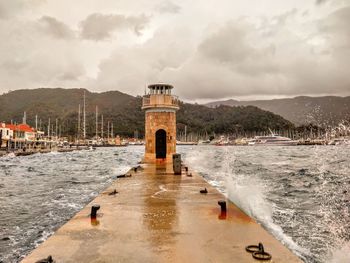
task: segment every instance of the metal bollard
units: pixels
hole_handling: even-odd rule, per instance
[[[100,205],[93,205],[91,208],[91,219],[96,219],[97,215],[97,211],[100,209]]]
[[[219,203],[217,204],[219,204],[221,208],[221,212],[218,217],[220,221],[221,220],[226,220],[227,216],[226,201],[222,200],[221,200],[217,202]]]
[[[221,201],[218,201],[218,205],[220,205],[221,209],[221,211],[222,213],[227,211],[226,205],[226,201],[222,200],[219,200]]]
[[[179,154],[173,154],[173,169],[174,175],[180,175],[182,174],[181,167],[182,169],[181,164],[181,155]]]

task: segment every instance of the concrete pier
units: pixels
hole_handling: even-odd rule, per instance
[[[233,204],[227,200],[227,213],[222,213],[218,204],[218,200],[225,200],[224,196],[211,186],[201,177],[190,170],[193,176],[181,175],[173,175],[171,166],[159,166],[148,164],[136,172],[132,169],[129,173],[131,177],[118,178],[114,183],[55,233],[21,262],[26,263],[33,263],[50,255],[55,262],[150,262],[186,262],[203,263],[208,262],[233,263],[258,262],[245,250],[245,246],[263,243],[266,252],[271,254],[272,258],[269,262],[301,262],[301,260],[274,238],[258,224]],[[91,207],[96,204],[100,205],[96,219],[90,219]],[[201,194],[200,190],[206,188],[208,194]]]

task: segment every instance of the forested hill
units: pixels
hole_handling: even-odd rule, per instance
[[[212,107],[216,107],[220,105],[235,106],[245,106],[250,105],[258,107],[262,109],[267,110],[280,115],[290,121],[298,125],[303,124],[311,123],[322,126],[323,125],[337,125],[345,120],[350,120],[350,96],[346,97],[328,96],[318,97],[298,96],[300,97],[291,98],[267,100],[245,101],[229,100],[212,102],[205,105]]]
[[[42,129],[47,129],[48,118],[51,118],[51,123],[55,123],[57,117],[63,135],[73,135],[77,132],[78,104],[83,105],[83,94],[86,93],[87,131],[88,135],[93,135],[95,131],[95,109],[97,105],[99,113],[104,115],[104,130],[107,131],[107,121],[113,122],[115,134],[132,136],[136,129],[142,136],[144,129],[144,113],[141,109],[142,97],[135,97],[116,91],[112,91],[100,93],[94,93],[83,89],[41,88],[32,90],[19,90],[0,95],[0,121],[10,122],[12,120],[19,123],[22,122],[23,112],[26,111],[27,115],[27,123],[34,126],[35,114],[41,122]],[[223,133],[230,133],[240,131],[265,131],[269,128],[279,130],[293,127],[292,123],[273,113],[265,111],[253,106],[241,106],[237,107],[221,106],[214,108],[209,108],[202,105],[181,103],[179,111],[177,115],[178,131],[181,132],[186,124],[188,132],[214,133],[218,134]]]

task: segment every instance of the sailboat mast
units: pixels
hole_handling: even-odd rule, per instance
[[[58,135],[58,119],[56,117],[55,131],[55,135],[57,141]]]
[[[96,112],[95,127],[95,135],[97,141],[98,135],[98,107],[96,104]]]
[[[83,112],[83,137],[85,141],[86,135],[86,101],[85,90],[84,93],[84,97]]]
[[[108,120],[107,131],[107,140],[109,140],[110,136],[110,123]]]
[[[77,133],[78,140],[80,139],[81,127],[81,106],[79,103],[78,110],[78,135]]]
[[[26,122],[27,117],[26,119],[26,111],[24,111],[22,123],[24,124],[28,124]]]
[[[102,133],[104,132],[103,127],[103,115],[101,115],[101,138],[103,139],[104,134]]]
[[[48,120],[48,137],[50,137],[50,117]]]

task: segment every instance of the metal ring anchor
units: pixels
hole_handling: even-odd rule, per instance
[[[259,250],[259,246],[254,245],[250,245],[245,248],[247,252],[252,253],[260,251]]]
[[[259,251],[255,252],[252,254],[253,258],[254,258],[258,260],[269,260],[273,257],[268,253],[263,251]]]
[[[268,260],[269,260],[273,257],[270,254],[264,251],[264,247],[262,243],[258,243],[260,244],[258,246],[254,245],[247,246],[246,248],[245,248],[247,252],[252,253],[252,257],[255,259],[263,261]]]

